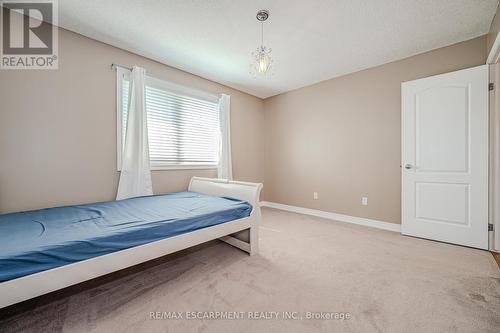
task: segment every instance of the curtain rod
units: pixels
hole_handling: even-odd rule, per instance
[[[113,63],[111,65],[111,69],[122,68],[127,70],[132,71],[132,68],[131,68],[117,64]]]
[[[219,95],[217,94],[209,93],[202,90],[195,89],[185,86],[172,82],[166,81],[162,79],[158,79],[167,82],[170,86],[180,90],[192,95],[197,96],[203,95],[208,100],[219,100]],[[132,71],[132,68],[113,63],[111,65],[111,69],[116,70],[114,69],[120,68]],[[148,77],[158,80],[157,78],[148,75]]]

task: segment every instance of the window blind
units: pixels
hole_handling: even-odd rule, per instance
[[[205,165],[214,166],[218,164],[219,146],[220,139],[219,108],[217,103],[173,92],[146,84],[146,108],[148,125],[149,147],[151,166],[188,166]],[[128,80],[122,79],[122,143],[125,143],[129,85]]]

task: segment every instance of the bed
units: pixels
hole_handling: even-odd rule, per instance
[[[0,215],[0,308],[51,292],[75,284],[215,239],[220,239],[253,255],[258,252],[258,227],[260,220],[259,198],[262,184],[193,177],[186,192],[83,205],[62,207],[10,214]]]

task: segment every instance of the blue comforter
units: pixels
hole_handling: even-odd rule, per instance
[[[82,205],[53,208],[0,215],[0,281],[4,281],[106,254],[226,222],[249,216],[253,207],[247,202],[231,198],[211,196],[192,192],[177,193]]]

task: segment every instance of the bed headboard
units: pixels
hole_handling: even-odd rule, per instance
[[[220,196],[228,196],[247,201],[254,207],[259,207],[260,197],[260,193],[263,186],[262,183],[258,183],[244,182],[221,179],[196,177],[192,177],[189,186],[188,190],[205,194]]]

